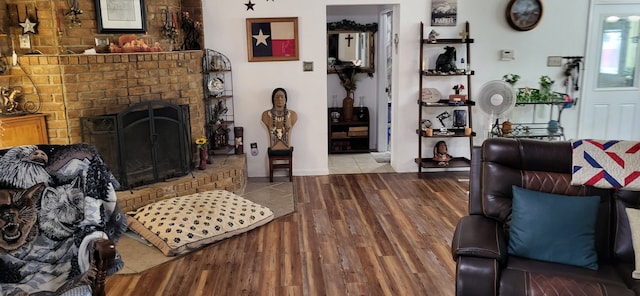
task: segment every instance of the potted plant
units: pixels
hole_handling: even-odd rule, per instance
[[[361,60],[354,60],[345,65],[338,68],[334,64],[333,66],[336,73],[337,73],[340,80],[340,83],[346,92],[346,96],[343,100],[343,119],[346,121],[351,121],[353,118],[353,106],[354,102],[353,95],[357,87],[357,83],[359,78],[359,74],[363,72],[361,68],[362,62]],[[370,77],[374,76],[370,73],[366,74]]]
[[[206,136],[201,136],[203,137],[198,138],[195,140],[195,144],[196,144],[198,149],[198,153],[200,160],[198,167],[198,169],[202,170],[206,169],[208,149],[207,150],[208,144],[208,142]]]
[[[512,86],[513,86],[519,81],[520,77],[518,74],[506,74],[503,76],[503,80],[508,83]]]
[[[466,103],[467,97],[465,94],[461,94],[461,93],[465,88],[466,87],[462,84],[457,84],[452,87],[452,90],[453,88],[455,94],[453,94],[449,95],[449,104],[452,105],[459,105],[464,104],[465,101]]]
[[[213,124],[222,124],[224,121],[223,116],[228,112],[228,108],[227,108],[223,99],[219,99],[214,106],[213,111],[212,118],[211,116],[210,123]]]

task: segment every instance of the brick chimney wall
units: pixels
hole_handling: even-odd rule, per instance
[[[80,118],[118,113],[132,104],[145,101],[164,100],[178,105],[189,104],[192,136],[196,137],[204,134],[205,116],[203,96],[202,65],[202,51],[181,51],[174,52],[82,55],[27,55],[20,57],[19,61],[25,74],[22,79],[23,90],[28,101],[40,102],[39,112],[47,114],[47,125],[49,140],[51,144],[65,144],[78,143],[82,141],[81,135]]]
[[[37,8],[37,34],[31,34],[32,49],[45,54],[59,54],[68,51],[79,53],[95,46],[95,37],[109,38],[111,42],[117,43],[118,38],[125,33],[98,33],[95,0],[77,0],[78,8],[83,12],[77,16],[81,23],[72,23],[69,13],[73,0],[4,0],[0,6],[0,32],[8,35],[0,37],[0,51],[5,55],[10,54],[11,34],[18,36],[24,29],[18,25],[19,21],[24,21],[27,12],[34,18]],[[180,30],[173,49],[171,47],[171,42],[163,36],[162,29],[165,16],[164,11],[168,10],[176,16],[179,30],[181,25],[181,15],[183,11],[189,12],[192,19],[202,22],[202,0],[146,0],[145,5],[145,18],[147,26],[147,33],[135,33],[138,37],[143,38],[152,45],[158,41],[166,52],[179,48],[183,41],[183,34]],[[19,48],[17,37],[13,39],[19,56],[32,50]],[[200,45],[204,44],[203,34],[201,34]]]
[[[116,42],[121,34],[103,34],[98,32],[96,19],[95,0],[77,0],[78,4],[83,13],[79,15],[80,24],[71,23],[68,13],[72,0],[8,0],[0,8],[0,52],[5,56],[10,55],[12,40],[19,58],[20,67],[13,67],[6,78],[2,78],[2,87],[20,87],[27,101],[34,102],[38,112],[46,114],[49,142],[55,144],[79,143],[81,139],[79,118],[83,117],[116,113],[137,102],[153,100],[167,100],[177,104],[189,104],[192,135],[196,137],[204,134],[204,114],[201,51],[171,51],[170,41],[163,36],[162,29],[166,9],[176,15],[179,27],[182,10],[189,12],[192,19],[202,22],[202,0],[145,0],[147,34],[136,34],[139,38],[143,38],[152,44],[156,41],[160,42],[165,52],[155,53],[107,54],[87,55],[66,53],[72,52],[79,53],[94,46],[96,37],[108,37],[111,42]],[[24,21],[27,12],[34,18],[37,10],[37,34],[30,34],[32,49],[19,49],[17,38],[10,39],[12,35],[19,36],[24,30],[17,22]],[[180,48],[184,34],[180,31],[173,48]],[[43,54],[33,55],[26,54],[32,50]],[[199,44],[204,44],[202,33]]]

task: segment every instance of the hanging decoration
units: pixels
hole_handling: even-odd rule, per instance
[[[247,12],[249,10],[255,11],[254,10],[255,3],[252,3],[251,0],[249,0],[249,2],[244,4],[246,7]]]
[[[35,17],[31,15],[29,8],[29,5],[25,5],[25,17],[24,21],[20,21],[19,13],[15,13],[18,17],[18,22],[19,26],[23,28],[23,30],[22,34],[33,33],[33,34],[37,34],[38,16],[38,11],[37,7],[33,7],[34,13],[35,13]],[[17,10],[17,6],[15,6],[16,11]]]
[[[184,38],[182,46],[182,50],[200,50],[201,46],[199,41],[200,37],[200,31],[202,26],[199,21],[194,21],[190,16],[189,12],[182,12],[182,29],[184,34]]]
[[[83,11],[79,9],[77,0],[73,0],[73,4],[65,14],[66,15],[70,15],[70,20],[72,24],[80,24],[81,22],[80,18],[77,16],[83,13]]]
[[[20,104],[21,106],[23,96],[21,94],[21,90],[18,88],[10,88],[0,87],[0,95],[2,98],[2,103],[0,107],[0,114],[15,113],[20,112]]]
[[[31,22],[31,20],[27,17],[24,22],[21,22],[20,25],[23,29],[23,34],[32,33],[36,34],[35,27],[37,26],[37,22]]]
[[[164,38],[169,39],[172,45],[172,51],[173,49],[173,45],[176,41],[178,33],[177,28],[177,24],[176,17],[175,13],[171,12],[169,7],[162,10],[163,16],[163,20],[162,33]]]

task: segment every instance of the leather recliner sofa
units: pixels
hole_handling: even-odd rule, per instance
[[[473,149],[470,179],[469,206],[469,215],[462,217],[456,226],[451,249],[456,265],[456,295],[618,295],[640,295],[640,281],[632,279],[631,275],[635,267],[631,232],[625,208],[640,208],[640,191],[600,189],[589,186],[571,186],[572,152],[571,143],[567,141],[554,142],[526,139],[491,138],[484,141],[482,146]],[[512,185],[532,190],[556,194],[577,196],[596,195],[600,196],[595,232],[595,245],[599,268],[595,270],[565,264],[534,260],[508,254],[509,230],[511,223],[512,201]],[[542,214],[539,219],[547,218]]]

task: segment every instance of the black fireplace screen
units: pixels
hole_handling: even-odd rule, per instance
[[[187,174],[190,169],[191,160],[190,145],[190,135],[188,106],[179,106],[160,101],[136,103],[119,114],[81,118],[83,141],[94,145],[102,155],[105,161],[120,183],[123,190],[168,179]]]

